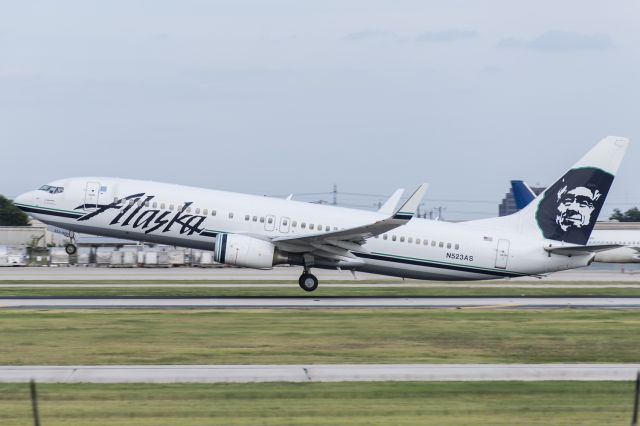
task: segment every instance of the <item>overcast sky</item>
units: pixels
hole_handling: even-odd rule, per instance
[[[550,184],[602,137],[612,134],[635,139],[609,196],[605,211],[639,204],[640,136],[640,1],[609,1],[470,1],[379,0],[175,1],[0,1],[0,192],[12,197],[56,178],[86,175],[132,177],[259,194],[327,192],[335,182],[341,191],[386,194],[401,186],[411,190],[423,181],[430,183],[426,207],[446,206],[448,219],[476,218],[495,214],[510,179],[521,178],[532,184]],[[466,198],[477,203],[444,202]]]

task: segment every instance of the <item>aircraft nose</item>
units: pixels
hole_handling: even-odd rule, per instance
[[[28,205],[32,204],[33,195],[32,191],[18,195],[13,201],[13,202],[16,206],[20,208],[22,204],[23,205]]]

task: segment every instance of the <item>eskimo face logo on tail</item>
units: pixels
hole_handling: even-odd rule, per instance
[[[95,210],[84,215],[76,220],[85,221],[112,210],[117,212],[108,225],[124,227],[129,226],[135,229],[144,230],[146,234],[156,231],[164,233],[175,230],[182,234],[190,235],[203,233],[204,229],[201,226],[207,217],[202,215],[193,215],[189,213],[192,202],[187,202],[175,212],[169,210],[149,208],[150,202],[156,196],[137,193],[119,199],[110,204],[98,205]],[[85,205],[79,205],[75,210],[84,209]]]
[[[583,245],[587,243],[590,235],[614,178],[611,174],[595,168],[582,168],[571,170],[552,186],[545,191],[543,199],[540,201],[536,215],[536,220],[545,238]]]

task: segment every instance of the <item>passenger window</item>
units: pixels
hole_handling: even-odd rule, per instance
[[[252,218],[253,223],[254,222],[257,222],[257,216],[254,215]]]
[[[271,224],[273,223],[273,218],[271,217],[268,218],[268,223]]]
[[[231,211],[228,215],[229,219],[233,219],[234,215]]]
[[[313,230],[314,228],[314,224],[310,224],[309,227],[310,230]]]
[[[297,221],[293,220],[295,221],[292,221],[292,227],[295,227],[293,228],[297,227]]]
[[[455,250],[459,250],[459,244],[455,244],[455,248],[454,246]]]
[[[306,228],[306,223],[304,222],[301,223],[301,228],[304,229]]]
[[[447,243],[447,249],[451,249],[452,245],[451,243]]]
[[[387,240],[388,238],[387,234],[383,234],[383,240]]]
[[[114,201],[113,202],[114,204],[118,202],[118,197],[114,197]]]
[[[265,218],[264,217],[260,217],[260,223],[264,223],[265,222]]]
[[[431,241],[431,246],[434,247],[436,246],[436,241],[434,240]]]
[[[164,210],[165,209],[165,205],[166,204],[162,203],[160,204],[160,208]]]
[[[428,240],[426,239],[424,240],[423,241],[423,245],[427,246],[428,244]]]
[[[203,215],[206,216],[208,215],[208,209],[204,209],[203,211]]]
[[[183,207],[182,205],[178,205],[177,208],[178,211],[182,211]]]
[[[152,206],[154,209],[157,208],[157,203],[155,202],[151,204],[153,205]]]
[[[337,231],[338,229],[338,228],[334,226],[333,229],[333,231]]]
[[[212,216],[216,216],[216,210],[212,210],[211,214]]]
[[[405,237],[403,236],[400,237],[400,242],[404,242],[405,241]]]
[[[415,243],[419,245],[421,243],[421,239],[420,238],[416,238]]]
[[[439,248],[443,248],[444,247],[444,243],[443,242],[439,242]]]
[[[325,226],[325,231],[328,232],[330,231],[330,226]]]
[[[283,220],[282,223],[283,226],[287,226],[288,222],[287,220]]]
[[[196,208],[195,213],[197,215],[199,215],[201,210],[199,209],[201,208]]]
[[[129,200],[129,205],[132,206],[135,204],[135,200],[131,199],[133,200]]]
[[[408,243],[412,243],[413,242],[413,238],[412,237],[408,237],[407,241]]]
[[[394,234],[392,237],[392,241],[396,241],[396,237]]]
[[[245,221],[249,221],[250,219],[250,215],[245,215]]]
[[[149,207],[150,203],[149,200],[147,200],[144,202],[144,206],[146,207]]]
[[[169,205],[169,210],[172,211],[174,210],[174,205],[172,204]]]
[[[187,213],[191,213],[191,207],[188,207],[186,210]]]

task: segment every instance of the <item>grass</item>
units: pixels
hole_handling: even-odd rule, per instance
[[[482,309],[440,310],[411,309],[311,310],[140,310],[0,310],[0,334],[2,341],[0,365],[55,364],[257,364],[314,363],[467,363],[638,362],[640,351],[640,310],[486,310]]]
[[[630,422],[634,385],[630,382],[426,382],[374,383],[320,383],[202,384],[158,385],[144,384],[38,384],[42,425],[78,426],[82,425],[103,426],[130,425],[134,426],[181,425],[187,426],[220,425],[449,425],[457,424],[492,425],[544,425],[548,424],[577,425],[626,425]],[[28,384],[0,384],[0,425],[9,426],[32,424]]]

